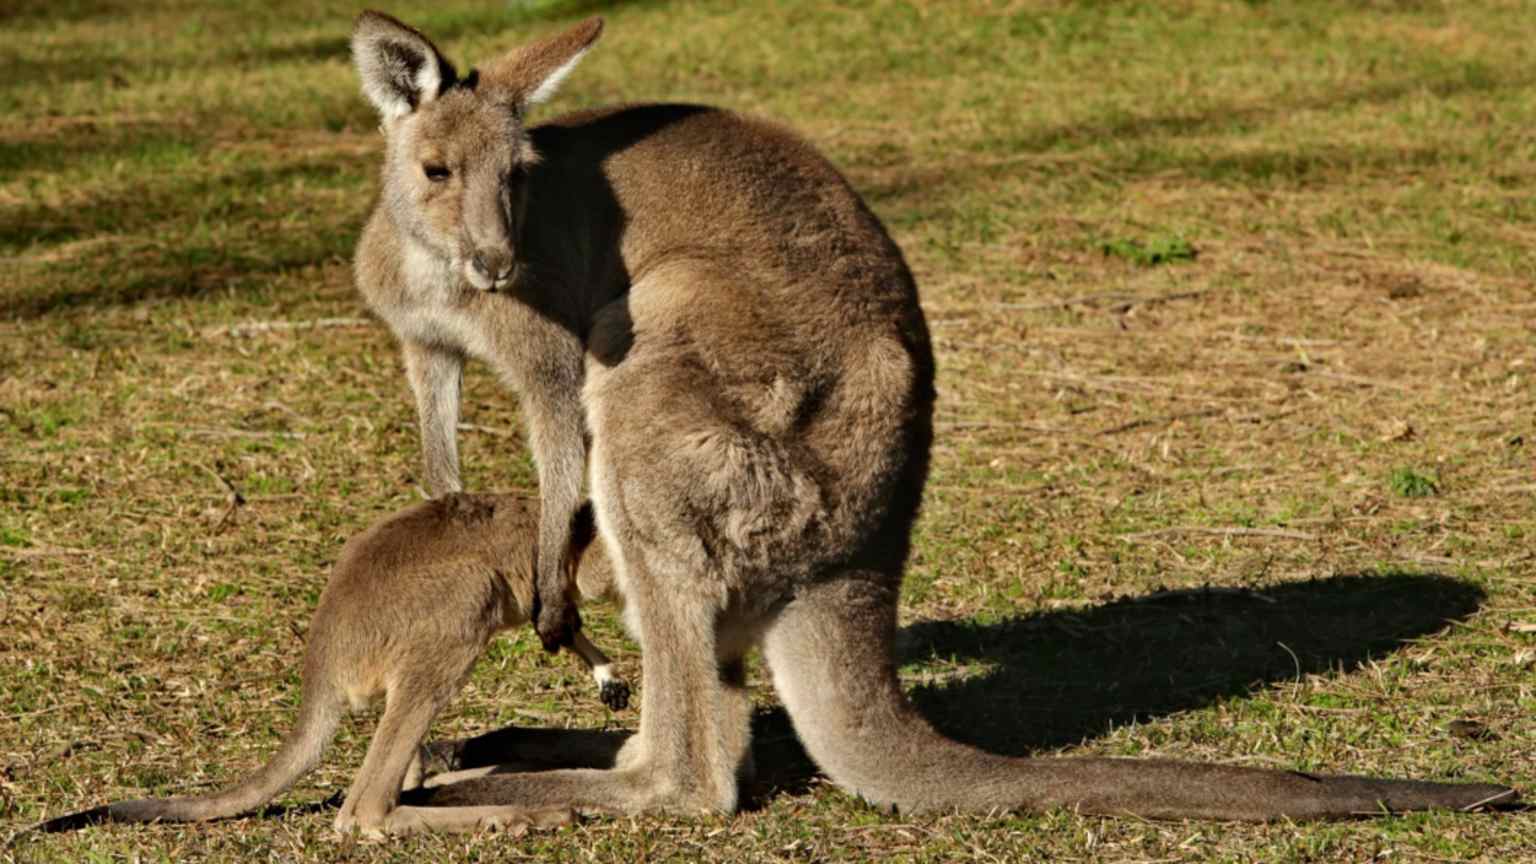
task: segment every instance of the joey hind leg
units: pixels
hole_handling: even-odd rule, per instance
[[[749,740],[749,704],[742,690],[724,686],[714,644],[715,610],[707,601],[681,591],[642,613],[642,678],[640,730],[624,747],[620,767],[607,770],[559,770],[533,773],[493,774],[415,791],[405,797],[410,803],[437,806],[514,805],[529,808],[569,807],[629,813],[660,809],[733,811],[738,801],[738,777]],[[631,593],[629,600],[650,606],[639,594]]]
[[[421,744],[426,736],[431,722],[446,700],[438,698],[413,699],[399,687],[391,689],[386,707],[370,742],[364,761],[348,791],[333,825],[339,833],[358,833],[375,838],[390,832],[389,816],[396,806],[403,785],[414,763],[419,769]]]
[[[461,808],[426,808],[398,805],[402,786],[413,764],[419,766],[420,744],[445,698],[414,701],[398,696],[398,690],[391,694],[395,697],[382,716],[363,763],[335,821],[335,829],[342,834],[355,832],[371,839],[426,830],[447,831],[476,831],[495,827],[519,832],[534,827],[547,827],[570,823],[573,815],[569,808],[526,808],[515,806],[488,806]]]

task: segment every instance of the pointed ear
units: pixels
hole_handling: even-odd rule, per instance
[[[593,16],[563,32],[523,46],[490,63],[480,74],[481,86],[514,104],[520,110],[528,105],[540,103],[550,98],[600,35],[603,28],[603,19]]]
[[[351,42],[353,59],[359,73],[363,92],[386,121],[409,113],[422,104],[435,98],[456,79],[456,72],[423,34],[390,16],[374,11],[365,11],[356,19]]]

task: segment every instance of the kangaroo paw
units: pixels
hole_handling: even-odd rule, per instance
[[[630,697],[630,689],[628,683],[619,679],[611,679],[602,682],[600,689],[600,699],[606,706],[615,711],[625,710],[628,706]]]

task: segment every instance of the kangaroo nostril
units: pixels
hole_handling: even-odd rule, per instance
[[[476,271],[485,278],[497,281],[501,281],[509,276],[513,267],[513,263],[510,256],[498,250],[482,250],[474,253],[471,260]]]

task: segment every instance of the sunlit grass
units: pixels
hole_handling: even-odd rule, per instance
[[[895,234],[919,278],[940,361],[939,437],[905,593],[902,673],[921,707],[948,733],[1003,751],[1155,755],[1357,773],[1500,780],[1530,789],[1536,770],[1523,728],[1536,706],[1533,559],[1536,261],[1530,2],[868,2],[858,3],[462,2],[390,8],[436,37],[461,67],[602,5],[610,28],[550,111],[624,100],[701,100],[768,116],[801,130],[843,168]],[[414,421],[394,344],[366,320],[350,284],[350,252],[371,202],[379,138],[345,56],[353,5],[13,0],[0,18],[0,506],[0,812],[11,826],[111,799],[209,789],[256,766],[292,720],[302,635],[329,565],[346,536],[419,495]],[[883,817],[815,778],[759,675],[761,783],[744,815],[590,820],[577,829],[527,837],[421,838],[361,847],[335,840],[326,808],[191,827],[111,827],[37,839],[11,852],[22,860],[396,860],[568,858],[1317,861],[1396,859],[1514,861],[1536,858],[1532,817],[1431,815],[1326,825],[1155,824],[1071,816]],[[495,725],[635,725],[600,708],[577,667],[518,632],[494,646],[437,734],[468,734]],[[534,488],[514,400],[478,368],[466,380],[465,478],[473,488]],[[347,783],[370,728],[360,722],[288,803],[319,802]],[[639,661],[607,609],[585,617],[634,680]],[[230,334],[232,324],[322,321],[324,326]],[[1456,720],[1482,723],[1492,737],[1462,738]]]

